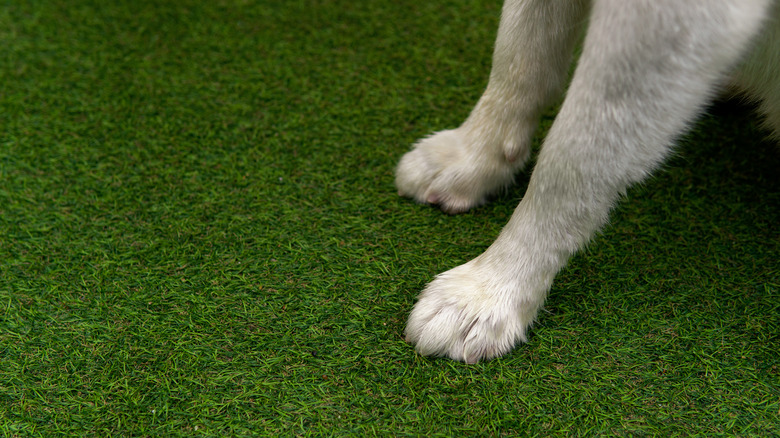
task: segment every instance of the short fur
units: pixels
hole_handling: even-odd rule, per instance
[[[531,139],[543,110],[562,93],[574,47],[584,25],[588,25],[583,50],[560,111],[542,147],[526,193],[512,217],[493,244],[479,257],[438,276],[424,289],[409,318],[405,336],[422,354],[446,356],[471,363],[505,354],[526,337],[557,272],[608,220],[609,211],[628,187],[646,178],[670,154],[671,146],[729,81],[757,101],[767,125],[780,137],[780,0],[505,0],[487,89],[465,122],[456,129],[439,132],[418,142],[399,162],[396,183],[399,193],[425,203],[436,204],[449,213],[461,212],[483,203],[489,195],[512,183],[515,174],[529,160]]]

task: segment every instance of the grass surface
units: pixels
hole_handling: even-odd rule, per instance
[[[34,0],[0,5],[0,436],[164,436],[315,435],[354,436],[551,435],[768,436],[780,433],[780,306],[778,154],[743,107],[720,103],[682,140],[678,155],[656,177],[632,191],[613,216],[613,223],[559,275],[529,342],[501,359],[473,365],[420,357],[403,340],[404,321],[417,293],[435,274],[475,257],[492,242],[522,196],[528,178],[487,206],[456,218],[397,197],[393,184],[393,166],[414,140],[434,130],[458,126],[485,87],[500,1],[261,1]]]

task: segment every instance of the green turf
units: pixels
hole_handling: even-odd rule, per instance
[[[491,204],[457,217],[397,197],[393,184],[394,164],[416,138],[460,123],[485,87],[500,0],[246,1],[34,0],[2,2],[0,17],[0,436],[473,436],[636,435],[659,436],[768,436],[780,433],[780,270],[776,260],[780,238],[779,156],[742,107],[719,103],[682,142],[677,154],[656,177],[632,191],[613,216],[613,223],[559,275],[529,342],[502,358],[474,365],[420,357],[403,340],[404,321],[418,291],[436,274],[479,255],[493,240],[521,198],[528,176]]]

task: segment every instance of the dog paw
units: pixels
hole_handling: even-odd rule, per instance
[[[516,154],[509,157],[516,161],[508,160],[504,150],[514,150],[507,145],[478,144],[466,136],[463,130],[457,129],[439,132],[418,142],[413,149],[404,155],[399,163],[396,174],[396,185],[400,195],[412,198],[419,202],[438,205],[443,211],[451,214],[464,212],[486,202],[488,196],[505,187],[513,182],[515,172],[522,166],[524,160],[516,160]]]
[[[526,331],[533,321],[541,304],[539,300],[523,300],[512,281],[504,282],[473,260],[440,275],[424,289],[410,315],[405,333],[407,341],[414,345],[420,354],[431,356],[446,356],[456,360],[471,363],[500,356],[508,352],[520,341],[526,342]]]

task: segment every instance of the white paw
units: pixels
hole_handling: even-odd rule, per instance
[[[546,293],[546,287],[538,294],[527,294],[517,290],[518,284],[514,281],[503,281],[486,267],[479,258],[441,274],[424,289],[410,315],[405,333],[407,342],[413,343],[420,354],[435,356],[447,356],[455,360],[472,363],[506,354],[520,341],[526,342],[526,331],[533,321]]]
[[[504,149],[515,150],[514,146],[499,144],[491,140],[488,144],[480,144],[470,139],[464,129],[442,131],[421,140],[400,160],[396,174],[396,185],[400,195],[410,197],[421,203],[437,204],[443,211],[450,213],[458,213],[466,211],[485,202],[488,196],[513,183],[515,173],[522,165],[525,160],[525,155],[517,160],[517,152],[511,155],[513,161],[508,160]]]

